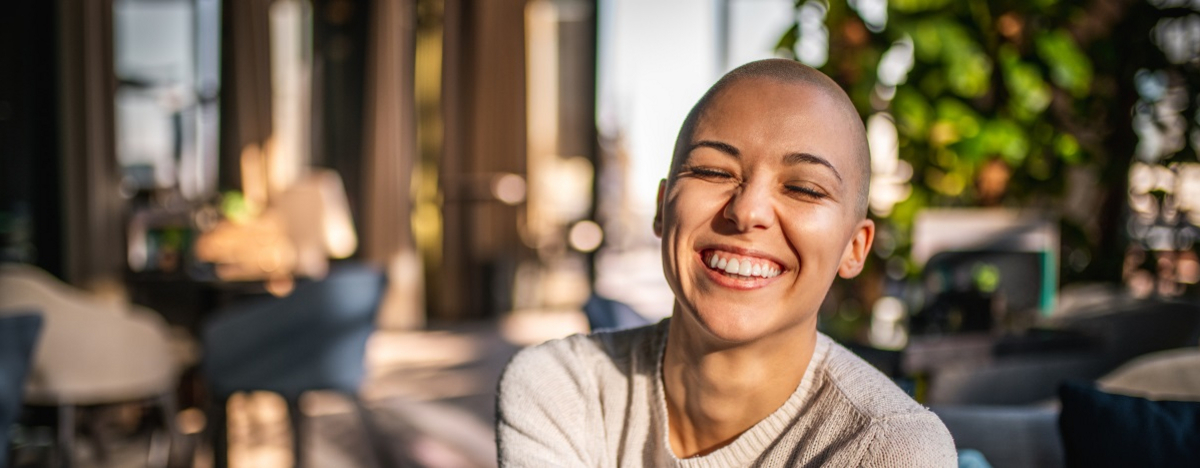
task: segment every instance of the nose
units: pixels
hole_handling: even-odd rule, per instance
[[[735,225],[740,232],[745,232],[757,229],[766,229],[772,227],[776,221],[775,212],[772,205],[770,189],[766,183],[754,184],[747,181],[736,190],[725,207],[724,217]]]

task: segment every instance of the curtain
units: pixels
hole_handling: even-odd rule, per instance
[[[111,0],[60,0],[59,5],[59,81],[64,222],[64,246],[65,280],[81,287],[110,286],[120,283],[124,257],[124,203],[119,194],[120,175],[116,158],[114,124],[114,93],[116,85],[113,56],[113,5]]]
[[[375,0],[371,5],[365,77],[362,181],[364,190],[362,215],[360,221],[361,258],[388,268],[390,282],[389,289],[379,314],[380,326],[386,328],[412,328],[424,324],[423,270],[414,246],[410,223],[412,206],[410,186],[417,151],[414,88],[415,34],[415,4],[413,0]]]
[[[261,159],[254,163],[265,168],[265,156],[271,150],[267,148],[272,132],[272,100],[269,17],[271,0],[223,0],[222,5],[221,85],[220,158],[219,170],[221,189],[243,189],[242,158],[244,153]],[[260,171],[264,180],[258,182],[265,186],[265,172]]]

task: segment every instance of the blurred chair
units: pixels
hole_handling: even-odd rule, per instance
[[[175,427],[175,386],[178,376],[179,364],[169,338],[169,331],[163,319],[152,311],[135,306],[121,307],[99,299],[63,283],[42,270],[26,265],[0,264],[0,309],[36,309],[42,311],[45,325],[25,387],[25,405],[56,407],[57,412],[58,448],[64,465],[72,465],[77,411],[78,407],[131,403],[150,403],[159,407],[169,442],[174,442],[178,433]]]
[[[1113,368],[1102,356],[1084,351],[1071,351],[1001,357],[984,363],[957,363],[936,369],[930,376],[926,394],[926,403],[941,405],[1029,405],[1053,399],[1060,383],[1071,380],[1094,380]]]
[[[16,422],[19,416],[23,400],[23,388],[26,376],[31,363],[34,348],[43,325],[43,318],[39,313],[29,310],[0,311],[0,468],[8,467],[9,430]]]
[[[1059,422],[1059,405],[1051,400],[1041,404],[1025,405],[965,404],[935,405],[931,408],[940,418],[952,435],[958,448],[979,450],[995,468],[1055,468],[1064,466],[1064,451]],[[1200,401],[1200,349],[1193,346],[1157,352],[1138,357],[1095,381],[1104,392],[1160,400],[1187,401]],[[1055,384],[1063,380],[1055,377],[1050,381]]]
[[[1101,351],[1114,368],[1136,357],[1151,353],[1175,348],[1192,347],[1200,345],[1200,304],[1185,301],[1138,300],[1108,304],[1102,304],[1082,310],[1073,311],[1048,321],[1047,326],[1068,330],[1096,339],[1102,346]]]
[[[213,392],[213,400],[209,418],[214,450],[214,465],[219,468],[227,465],[228,450],[226,409],[229,397],[235,392],[260,390],[277,393],[286,401],[293,432],[294,464],[302,467],[300,396],[305,392],[313,390],[332,390],[350,396],[361,411],[358,393],[365,374],[364,358],[367,339],[374,330],[376,313],[386,286],[385,275],[372,268],[355,264],[337,264],[323,280],[300,282],[291,294],[282,298],[267,298],[234,305],[220,311],[203,327],[201,340],[204,350],[202,370]]]
[[[1058,408],[1052,405],[1009,406],[975,405],[936,405],[930,408],[942,421],[952,435],[956,446],[960,450],[976,450],[984,456],[989,464],[995,468],[1060,468],[1064,466],[1064,457],[1062,444],[1058,430]]]
[[[287,190],[273,198],[271,209],[279,213],[287,228],[287,234],[296,251],[297,260],[296,275],[301,277],[320,278],[327,273],[329,258],[343,259],[352,255],[357,248],[358,243],[346,193],[341,178],[335,170],[313,168],[309,174],[292,184]]]
[[[1038,212],[1003,209],[929,209],[920,211],[914,221],[911,256],[922,269],[925,303],[912,317],[912,334],[989,330],[995,324],[1021,329],[1052,310],[1057,296],[1059,233],[1057,221]]]
[[[1200,348],[1192,346],[1147,354],[1131,361],[1098,380],[1099,387],[1108,392],[1157,400],[1190,401],[1200,401]]]
[[[1042,295],[1042,254],[1026,252],[980,251],[940,252],[927,261],[921,275],[925,304],[911,320],[912,334],[939,334],[989,331],[994,328],[1021,330],[1030,326],[1038,320],[1039,299]]]
[[[600,296],[592,293],[583,307],[586,316],[590,327],[593,332],[604,330],[617,330],[639,327],[651,323],[650,321],[636,312],[627,304]]]

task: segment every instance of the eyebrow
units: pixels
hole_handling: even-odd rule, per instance
[[[826,159],[820,156],[814,154],[801,152],[787,154],[783,158],[784,164],[790,166],[800,164],[815,164],[824,166],[830,169],[839,182],[844,181],[838,170]],[[707,140],[702,140],[691,145],[688,151],[689,154],[695,149],[703,147],[710,148],[740,159],[740,151],[735,147],[729,144],[723,142]]]

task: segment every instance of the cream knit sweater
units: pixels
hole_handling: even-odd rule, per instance
[[[955,447],[950,435],[939,419],[896,387],[888,378],[822,333],[799,387],[783,406],[739,436],[730,444],[704,456],[679,459],[670,450],[660,368],[668,326],[666,319],[658,324],[631,330],[572,336],[523,350],[511,360],[500,381],[497,414],[498,453],[501,467],[857,467],[957,467]]]

